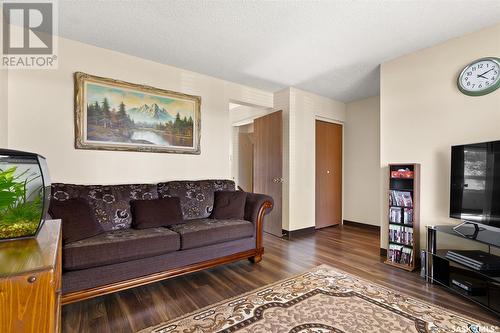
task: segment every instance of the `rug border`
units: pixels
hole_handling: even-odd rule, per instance
[[[135,333],[143,333],[150,332],[148,330],[152,330],[160,326],[164,326],[169,324],[175,321],[178,321],[199,312],[203,312],[213,307],[216,307],[226,302],[230,302],[234,300],[245,296],[252,293],[257,292],[271,285],[273,285],[304,275],[314,269],[324,266],[331,267],[331,266],[324,264],[320,264],[322,265],[315,266],[301,273],[294,274],[293,276],[281,279],[275,281],[262,286],[232,297],[223,299],[223,300],[208,305],[177,317],[156,325],[147,327]]]
[[[279,284],[286,281],[297,278],[320,268],[324,267],[341,273],[369,283],[390,292],[395,292],[407,297],[412,298],[427,305],[429,305],[449,313],[458,317],[460,317],[477,324],[485,324],[482,326],[488,326],[497,327],[496,325],[467,316],[439,305],[434,304],[414,296],[412,296],[405,292],[401,292],[397,290],[386,287],[377,282],[367,279],[326,264],[320,264],[300,273],[295,274],[289,277],[277,280],[263,286],[223,300],[208,305],[164,322],[156,325],[147,327],[135,333],[146,333],[162,326],[165,326],[188,317],[196,313],[204,312],[223,303],[230,302],[234,300],[267,288],[272,285]]]

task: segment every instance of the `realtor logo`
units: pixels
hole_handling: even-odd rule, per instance
[[[53,1],[27,2],[18,1],[14,2],[3,2],[2,7],[3,20],[2,21],[2,67],[11,68],[56,68],[57,57],[55,53],[55,16],[56,12]]]

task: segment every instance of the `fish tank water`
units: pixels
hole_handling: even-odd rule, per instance
[[[26,152],[12,150],[0,149],[0,241],[20,238],[35,237],[43,224],[48,209],[50,196],[50,181],[46,162],[45,158],[37,154]]]

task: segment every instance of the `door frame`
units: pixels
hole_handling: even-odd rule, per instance
[[[341,221],[340,225],[344,225],[344,201],[345,195],[344,191],[345,181],[345,149],[345,122],[339,120],[316,115],[313,120],[314,124],[313,129],[314,127],[314,138],[316,138],[316,126],[316,121],[321,121],[334,124],[340,125],[342,128],[342,172],[341,177],[342,181],[341,192]],[[314,171],[314,189],[313,193],[314,197],[314,202],[316,202],[316,171]],[[313,162],[313,169],[316,170],[316,139],[315,140],[314,150],[315,152]],[[316,214],[316,206],[314,206],[314,211]],[[314,225],[316,227],[316,220]]]
[[[228,132],[229,136],[229,160],[230,166],[229,171],[229,175],[228,179],[236,181],[235,173],[233,175],[233,168],[235,163],[237,163],[234,158],[233,152],[234,142],[234,138],[233,136],[235,127],[251,124],[255,119],[280,110],[273,107],[267,107],[262,105],[245,102],[239,100],[233,99],[229,99],[226,104],[227,104],[227,111],[228,115],[232,110],[228,107],[231,103],[253,108],[257,111],[261,111],[246,118],[240,120],[233,123],[230,120],[229,124],[229,128]]]

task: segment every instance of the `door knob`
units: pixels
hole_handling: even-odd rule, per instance
[[[278,178],[273,178],[273,182],[278,183],[283,183],[283,178],[277,177]]]

